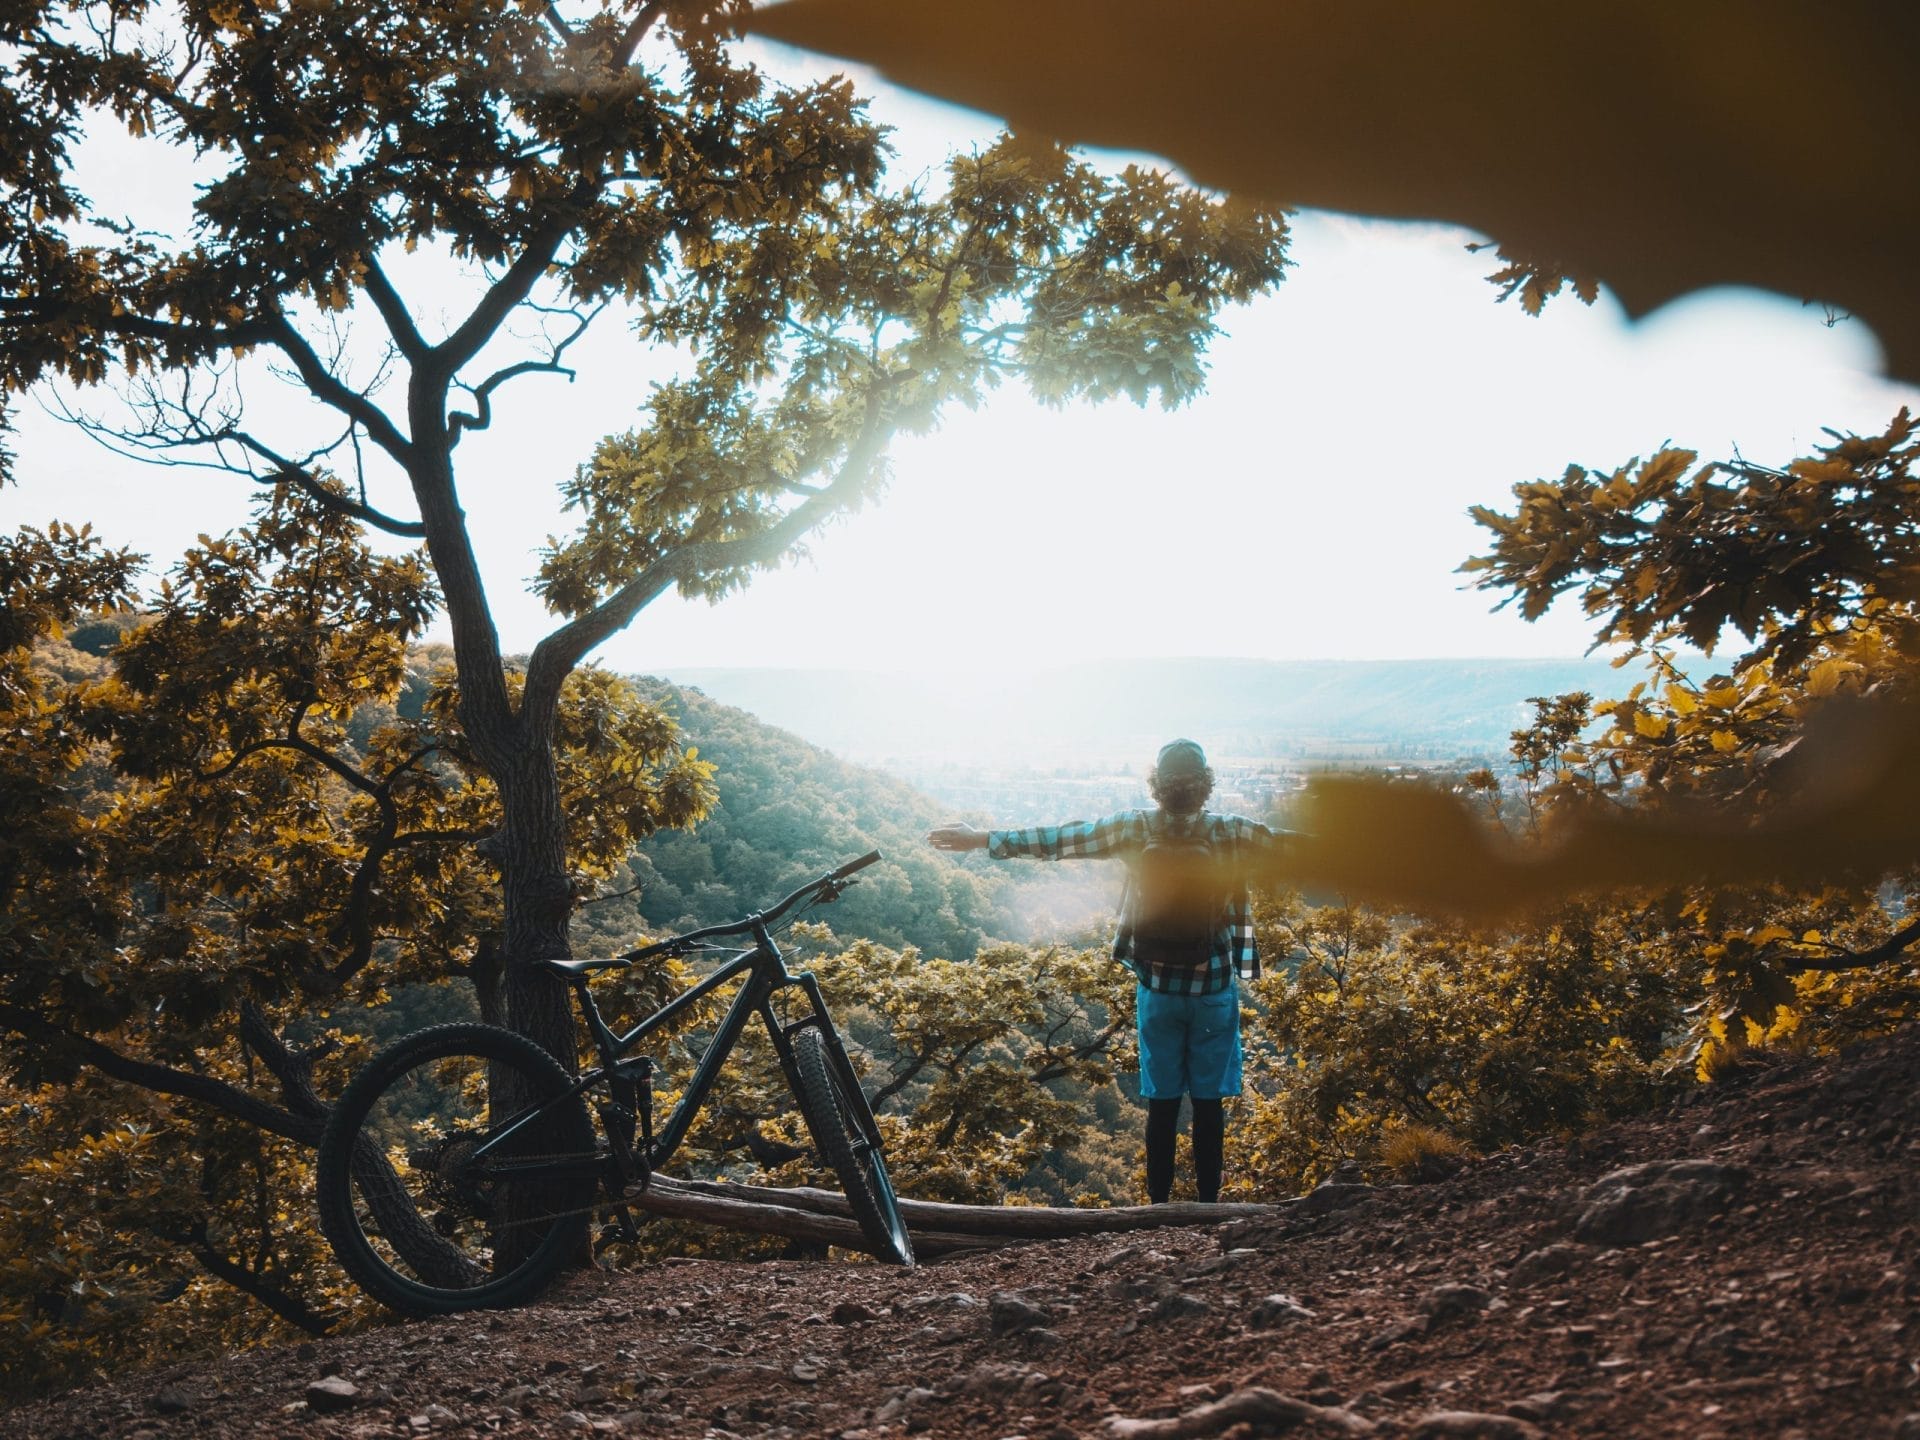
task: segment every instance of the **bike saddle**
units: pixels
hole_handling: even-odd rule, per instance
[[[599,969],[616,968],[628,968],[632,962],[617,956],[574,960],[550,959],[543,962],[548,968],[568,978],[577,978]]]

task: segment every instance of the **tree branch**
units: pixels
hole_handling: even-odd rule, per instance
[[[497,371],[472,392],[476,403],[474,413],[454,412],[449,418],[449,447],[457,445],[463,432],[485,430],[491,423],[490,397],[493,390],[506,381],[525,374],[546,372],[565,375],[571,382],[576,376],[576,372],[553,361],[529,361],[515,363]]]
[[[206,782],[223,778],[250,756],[273,750],[290,750],[313,760],[354,788],[377,800],[382,796],[383,786],[319,746],[299,735],[298,730],[308,707],[303,705],[293,718],[287,735],[256,742],[237,751],[227,764],[214,771],[196,774],[196,779]]]
[[[812,494],[760,533],[735,540],[691,543],[660,558],[591,611],[548,635],[536,646],[529,660],[521,711],[531,725],[543,726],[553,712],[564,680],[581,659],[627,624],[671,585],[718,569],[773,560],[821,523],[853,505],[891,430],[884,418],[884,386],[875,385],[867,394],[867,413],[862,427],[832,483]]]
[[[273,320],[256,319],[225,327],[201,326],[158,320],[135,314],[119,314],[102,321],[102,328],[109,333],[167,342],[196,355],[237,348],[249,348],[274,341]],[[33,319],[52,319],[72,307],[60,302],[40,302],[42,307],[36,314],[31,308],[36,302],[28,300],[20,302]]]
[[[350,388],[327,367],[303,336],[284,317],[276,316],[267,323],[267,338],[288,356],[306,387],[319,399],[360,423],[370,437],[402,467],[412,469],[415,448],[386,414],[365,395]]]
[[[548,224],[482,297],[465,321],[445,340],[429,352],[428,380],[446,383],[484,348],[511,311],[525,300],[552,263],[562,241],[573,227],[570,222]],[[598,187],[597,181],[580,180],[569,200],[582,204]]]
[[[323,505],[397,537],[419,539],[425,536],[425,527],[421,522],[400,520],[364,503],[347,499],[327,487],[316,477],[299,468],[280,471],[270,478],[289,482]]]
[[[558,363],[566,351],[585,334],[592,324],[609,306],[604,302],[585,310],[575,307],[556,309],[536,306],[532,308],[548,314],[569,314],[575,323],[571,332],[556,342],[549,340],[550,352],[545,361],[524,361],[505,367],[491,375],[476,388],[463,386],[476,398],[475,414],[455,413],[448,418],[448,445],[450,449],[458,444],[464,430],[484,430],[491,422],[490,398],[493,391],[507,381],[523,374],[547,372],[562,374],[572,381],[576,372]]]
[[[407,306],[373,255],[364,256],[366,289],[401,354],[410,362],[417,364],[426,358],[431,348],[414,323]]]
[[[262,1275],[227,1257],[210,1242],[207,1223],[203,1220],[195,1224],[191,1233],[191,1248],[197,1259],[209,1273],[263,1305],[281,1319],[313,1336],[323,1336],[330,1332],[331,1324],[299,1299],[283,1290]]]
[[[665,13],[668,7],[668,0],[652,0],[641,8],[621,36],[616,49],[618,63],[623,66],[631,63],[639,45],[648,31]]]
[[[318,1145],[323,1125],[319,1119],[296,1114],[260,1100],[237,1087],[215,1078],[129,1057],[92,1038],[63,1029],[24,1007],[0,1003],[0,1023],[20,1034],[76,1053],[89,1065],[106,1076],[153,1092],[194,1100],[261,1129],[308,1146]]]
[[[329,1108],[319,1097],[312,1080],[313,1053],[291,1049],[273,1027],[257,1003],[250,999],[243,1002],[240,1017],[241,1039],[277,1079],[289,1110],[302,1118],[325,1121]]]
[[[922,1052],[914,1057],[904,1070],[896,1071],[887,1082],[870,1096],[870,1108],[877,1112],[882,1106],[905,1088],[927,1065],[931,1057],[929,1052]]]
[[[1799,973],[1832,973],[1851,969],[1872,967],[1900,957],[1920,940],[1920,919],[1916,919],[1873,948],[1856,953],[1837,946],[1829,947],[1835,952],[1828,956],[1814,957],[1795,952],[1786,952],[1781,956],[1790,970]]]
[[[1064,1056],[1050,1050],[1051,1061],[1036,1069],[1030,1076],[1032,1083],[1041,1084],[1070,1075],[1072,1062],[1088,1060],[1106,1051],[1126,1027],[1116,1022],[1108,1026],[1085,1043],[1068,1048]]]

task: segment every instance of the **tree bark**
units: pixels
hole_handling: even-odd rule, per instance
[[[493,851],[502,871],[504,905],[505,1007],[508,1026],[535,1041],[570,1072],[576,1071],[575,1021],[566,984],[544,962],[571,957],[569,931],[573,900],[566,856],[567,827],[551,745],[544,737],[523,740],[510,764],[493,771],[502,801],[503,823]]]

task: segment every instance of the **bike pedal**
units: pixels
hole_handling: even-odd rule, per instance
[[[612,1207],[615,1225],[623,1239],[630,1243],[637,1243],[639,1239],[638,1229],[628,1207],[623,1205]]]

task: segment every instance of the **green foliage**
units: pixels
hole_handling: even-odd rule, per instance
[[[1234,1191],[1272,1199],[1299,1192],[1349,1162],[1380,1174],[1391,1168],[1385,1143],[1410,1124],[1429,1127],[1480,1153],[1548,1134],[1574,1131],[1642,1107],[1662,1090],[1668,1043],[1680,1025],[1682,1007],[1697,998],[1657,916],[1609,907],[1569,906],[1513,932],[1490,936],[1429,924],[1397,926],[1384,917],[1348,906],[1310,907],[1285,896],[1259,910],[1257,924],[1264,951],[1288,961],[1252,987],[1259,1013],[1246,1098],[1229,1133],[1229,1180]]]
[[[1444,1130],[1411,1122],[1388,1128],[1381,1137],[1376,1162],[1385,1173],[1404,1183],[1415,1183],[1440,1179],[1456,1170],[1468,1152],[1465,1144]]]
[[[1603,475],[1570,465],[1560,479],[1515,486],[1518,508],[1512,516],[1476,506],[1474,517],[1494,534],[1493,551],[1464,565],[1481,587],[1510,590],[1529,620],[1542,614],[1554,597],[1578,586],[1585,613],[1602,621],[1595,642],[1637,648],[1683,638],[1709,654],[1730,626],[1758,646],[1745,657],[1746,666],[1769,660],[1786,670],[1802,663],[1830,632],[1878,613],[1877,601],[1900,606],[1920,600],[1920,507],[1912,472],[1920,451],[1912,417],[1904,408],[1879,437],[1835,436],[1834,442],[1778,471],[1738,460],[1695,466],[1696,452],[1672,447]]]
[[[1280,281],[1286,230],[1275,210],[1209,198],[1156,172],[1133,167],[1110,179],[1058,147],[1008,137],[983,152],[952,160],[944,189],[848,187],[776,223],[733,227],[682,249],[683,272],[644,305],[638,332],[650,342],[697,352],[691,374],[652,393],[645,429],[605,439],[565,491],[584,518],[577,536],[551,545],[540,575],[543,593],[561,614],[580,615],[674,552],[777,530],[806,476],[858,469],[862,494],[880,477],[868,439],[878,416],[892,429],[924,434],[952,402],[974,407],[1005,380],[1019,379],[1048,402],[1119,397],[1176,405],[1199,392],[1215,313]],[[677,576],[682,592],[717,597],[745,580],[737,566],[713,566]],[[805,135],[783,137],[787,152],[806,149]]]
[[[1601,476],[1574,465],[1559,479],[1516,486],[1516,512],[1474,511],[1495,536],[1492,551],[1467,563],[1482,587],[1508,590],[1530,618],[1576,587],[1586,612],[1600,622],[1595,642],[1647,657],[1653,676],[1594,712],[1605,724],[1583,749],[1594,795],[1656,813],[1675,804],[1738,806],[1747,816],[1826,806],[1846,778],[1794,761],[1800,738],[1838,699],[1912,694],[1920,648],[1920,504],[1913,474],[1920,452],[1912,417],[1903,409],[1880,436],[1843,436],[1778,470],[1739,461],[1694,466],[1694,452],[1671,449]],[[1692,1052],[1703,1076],[1729,1053],[1752,1043],[1830,1044],[1900,1024],[1920,1011],[1920,968],[1909,948],[1920,933],[1882,904],[1907,892],[1910,876],[1894,876],[1888,889],[1775,885],[1686,894],[1669,901],[1670,943],[1700,968],[1709,993],[1694,1013]],[[1669,648],[1682,639],[1712,653],[1730,628],[1749,643],[1724,672],[1699,680],[1678,667]]]
[[[1518,296],[1523,309],[1530,315],[1539,316],[1548,301],[1559,295],[1563,289],[1570,287],[1582,302],[1591,306],[1598,297],[1599,281],[1592,274],[1577,271],[1557,260],[1545,259],[1512,246],[1478,242],[1466,246],[1471,252],[1494,248],[1502,265],[1487,277],[1488,282],[1500,290],[1499,300],[1503,302]]]
[[[934,959],[864,941],[844,946],[823,928],[805,927],[800,942],[823,951],[809,966],[822,984],[883,1126],[890,1172],[903,1195],[960,1202],[1000,1203],[1010,1197],[1065,1203],[1126,1199],[1137,1141],[1131,1119],[1116,1133],[1115,1123],[1128,1109],[1114,1077],[1133,1057],[1132,978],[1104,952],[1002,945],[984,950],[969,963]],[[765,1037],[751,1028],[674,1169],[778,1185],[835,1183],[815,1162],[808,1139]],[[657,1055],[665,1067],[655,1106],[661,1115],[677,1100],[720,1014],[717,1000],[681,1027]],[[708,1254],[749,1255],[778,1251],[771,1242],[649,1225],[643,1256],[693,1248]],[[698,977],[682,969],[669,976],[642,977],[640,992],[623,997],[624,984],[603,984],[600,1003],[615,1012],[657,1003],[659,980],[672,992]]]
[[[287,1340],[369,1308],[332,1272],[324,1244],[304,1214],[306,1164],[299,1147],[238,1126],[217,1124],[153,1095],[134,1102],[96,1086],[53,1086],[21,1093],[0,1085],[0,1301],[0,1387],[14,1399],[87,1382],[118,1367],[150,1361],[156,1352],[213,1362],[233,1344]]]
[[[306,1172],[324,1101],[394,1017],[426,1010],[497,1005],[501,898],[492,865],[473,845],[499,826],[498,795],[467,749],[451,674],[408,646],[430,614],[425,573],[414,557],[374,558],[351,523],[284,489],[250,527],[195,547],[103,660],[50,638],[81,611],[119,597],[126,565],[85,536],[28,532],[0,543],[0,567],[45,639],[4,653],[3,798],[12,812],[0,863],[0,937],[10,961],[0,985],[12,1119],[0,1160],[0,1206],[18,1229],[18,1262],[0,1277],[0,1326],[9,1374],[45,1384],[80,1379],[152,1342],[154,1305],[164,1304],[182,1344],[216,1347],[349,1313],[311,1221]],[[569,686],[561,706],[559,771],[583,885],[609,872],[654,826],[690,823],[710,796],[710,769],[681,746],[671,720],[618,678],[588,670]],[[59,572],[44,560],[57,541],[76,559]]]
[[[1054,1158],[1083,1138],[1089,1097],[1114,1085],[1114,1066],[1126,1062],[1132,1047],[1132,979],[1103,952],[996,945],[963,962],[889,954],[877,947],[857,946],[817,968],[831,1001],[861,1007],[868,1022],[855,1030],[873,1066],[865,1081],[883,1103],[897,1095],[904,1113],[896,1147],[904,1192],[932,1199],[998,1202],[1010,1188],[1062,1195],[1071,1179]]]

